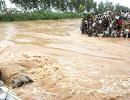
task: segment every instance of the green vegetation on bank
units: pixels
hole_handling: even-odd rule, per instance
[[[78,18],[82,18],[83,17],[83,13],[75,13],[69,12],[57,13],[51,12],[39,11],[35,11],[33,12],[27,13],[29,12],[23,13],[11,13],[1,14],[0,17],[0,21],[19,21],[34,20],[44,20],[59,19],[65,19]]]
[[[94,0],[8,0],[16,6],[13,8],[8,8],[6,4],[5,0],[0,0],[0,21],[15,21],[32,20],[40,20],[57,19],[66,19],[75,18],[79,18],[83,17],[83,13],[86,12],[93,12],[96,14],[102,14],[106,11],[112,11],[117,13],[120,11],[130,12],[130,8],[129,8],[125,6],[119,5],[121,4],[116,4],[116,5],[111,2],[110,2],[107,0],[105,1],[107,2],[102,2],[102,1],[98,3]],[[62,13],[57,13],[59,12],[64,12]],[[53,12],[54,11],[56,12]]]

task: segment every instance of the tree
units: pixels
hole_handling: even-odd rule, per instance
[[[87,12],[90,12],[93,8],[94,10],[95,4],[96,3],[92,0],[85,0],[85,7]]]
[[[87,0],[70,0],[69,3],[69,7],[67,7],[71,10],[73,10],[77,12],[84,12],[85,10],[85,1]]]
[[[39,9],[39,6],[41,2],[39,1],[41,0],[11,0],[11,2],[16,4],[16,6],[17,6],[24,9],[24,11],[27,11],[33,9]]]
[[[120,11],[118,10],[125,11],[130,11],[130,8],[123,6],[119,5],[121,4],[116,4],[115,7],[115,11]]]
[[[103,2],[101,1],[98,5],[98,13],[103,14],[103,13],[105,10],[105,6]]]
[[[108,0],[105,4],[105,11],[113,11],[114,9],[113,3],[112,2],[108,2]]]
[[[1,0],[0,1],[0,12],[3,13],[5,11],[6,7],[5,1]]]
[[[73,9],[74,10],[77,12],[79,12],[79,7],[80,5],[79,0],[71,0],[69,1],[70,5]]]
[[[84,11],[84,7],[81,3],[79,7],[79,12],[83,12]]]
[[[67,9],[68,3],[67,5],[67,0],[53,0],[52,7],[59,11],[66,11]]]
[[[50,11],[52,6],[53,0],[39,0],[40,2],[39,6],[40,6],[41,9],[48,10]]]
[[[64,11],[62,12],[66,11],[77,12],[82,12],[86,11],[88,12],[93,11],[97,14],[98,13],[103,14],[104,11],[112,11],[114,10],[114,6],[112,2],[108,2],[108,1],[105,3],[102,2],[102,1],[98,4],[98,8],[97,6],[97,2],[94,2],[94,0],[11,0],[12,3],[16,3],[14,4],[25,11],[36,10],[37,10],[41,9],[47,11],[49,10],[50,12],[53,8],[54,9],[57,11]],[[116,11],[120,9],[122,10],[126,10],[130,11],[130,9],[128,7],[122,6],[120,6],[119,4],[115,6],[115,9]],[[0,3],[3,4],[4,4],[3,1],[5,0],[0,0],[1,1]],[[5,6],[0,6],[3,7]],[[1,7],[0,9],[2,9]]]

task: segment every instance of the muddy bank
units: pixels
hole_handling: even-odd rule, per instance
[[[0,25],[1,31],[0,29],[1,34],[0,51],[0,66],[5,67],[7,75],[7,77],[11,70],[16,68],[16,71],[20,73],[25,73],[32,78],[34,82],[19,88],[13,89],[13,90],[18,96],[24,100],[41,100],[45,99],[50,100],[80,100],[78,99],[85,100],[130,100],[130,67],[129,69],[130,63],[130,40],[122,38],[97,38],[89,37],[81,35],[79,30],[80,20],[60,20],[58,21],[40,21],[24,22],[2,23]],[[9,88],[11,88],[9,84],[7,84]]]

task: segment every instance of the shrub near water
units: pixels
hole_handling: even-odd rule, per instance
[[[82,18],[83,16],[83,14],[81,13],[74,13],[70,12],[72,13],[67,12],[59,13],[50,12],[40,11],[33,11],[35,12],[27,13],[12,13],[14,14],[10,13],[2,14],[0,16],[0,21],[18,21],[33,20],[41,20],[56,19],[65,19],[78,18]]]

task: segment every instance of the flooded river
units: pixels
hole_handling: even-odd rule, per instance
[[[87,100],[130,100],[130,39],[118,38],[113,38],[89,37],[81,34],[79,29],[80,25],[80,19],[75,20],[53,20],[43,21],[9,22],[4,22],[0,23],[0,65],[12,70],[11,68],[16,68],[19,72],[28,74],[34,81],[33,83],[24,86],[20,88],[12,89],[21,99],[26,100]]]

